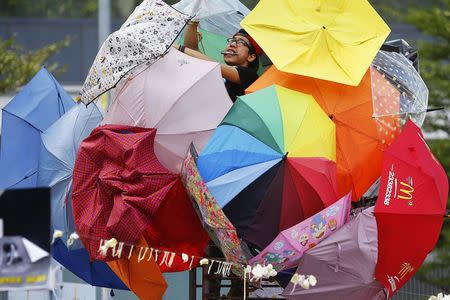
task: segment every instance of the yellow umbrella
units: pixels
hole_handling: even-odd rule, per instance
[[[252,36],[263,49],[279,70],[287,72],[355,86],[359,83],[382,44],[390,32],[388,26],[366,0],[323,0],[261,0],[251,13],[241,22],[241,26]]]

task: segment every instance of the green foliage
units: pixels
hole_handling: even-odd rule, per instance
[[[432,113],[426,120],[425,128],[430,131],[440,130],[446,133],[450,136],[450,121],[449,117],[450,97],[450,66],[449,62],[450,56],[450,0],[435,0],[433,6],[427,9],[421,8],[408,8],[406,15],[403,10],[396,10],[391,7],[383,6],[381,11],[388,12],[387,15],[402,22],[412,24],[419,30],[431,39],[418,42],[420,59],[421,75],[429,89],[429,105],[432,107],[443,107],[447,110]]]
[[[446,293],[450,293],[450,219],[446,217],[437,246],[433,253],[434,255],[432,261],[424,264],[419,270],[418,274],[421,279],[438,287]],[[450,152],[450,140],[435,140],[427,142],[436,157],[441,163],[446,171],[448,178],[450,175],[450,156],[448,155]],[[450,197],[447,202],[447,207],[450,208]]]
[[[0,94],[14,89],[27,83],[40,69],[48,60],[53,55],[59,52],[63,48],[68,46],[70,42],[69,38],[60,41],[34,51],[24,51],[21,46],[16,43],[14,37],[4,40],[0,37]],[[47,65],[48,71],[57,73],[64,71],[64,68],[59,67],[55,62],[54,64]]]

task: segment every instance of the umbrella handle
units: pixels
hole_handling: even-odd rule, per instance
[[[338,252],[337,259],[335,267],[335,270],[333,271],[337,272],[339,271],[339,267],[341,255],[342,249],[341,245],[338,243],[336,243],[338,248]]]

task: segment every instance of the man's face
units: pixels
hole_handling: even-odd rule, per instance
[[[233,54],[224,54],[224,60],[226,64],[233,66],[249,66],[247,65],[257,57],[253,54],[249,54],[249,47],[250,43],[248,39],[244,36],[240,35],[235,35],[233,38],[229,39],[226,47],[224,51]]]

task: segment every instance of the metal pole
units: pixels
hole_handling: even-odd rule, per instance
[[[98,48],[100,49],[103,43],[111,33],[111,0],[98,0]],[[106,93],[100,97],[100,103],[103,109],[107,110],[106,109],[110,104],[110,100],[109,93]]]
[[[111,1],[109,0],[98,0],[98,47],[100,48],[105,39],[108,37],[111,32]]]

